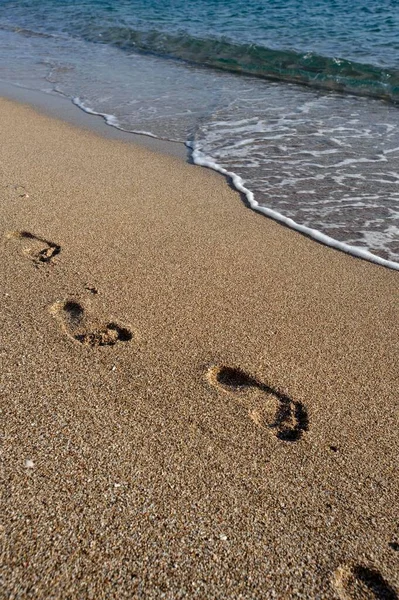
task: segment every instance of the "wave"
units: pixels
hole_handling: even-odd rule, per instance
[[[205,39],[193,37],[183,31],[179,36],[157,31],[139,31],[127,27],[113,26],[105,27],[93,26],[80,32],[87,41],[113,45],[121,49],[155,54],[164,57],[183,60],[194,64],[262,78],[301,84],[317,88],[379,98],[395,103],[399,103],[399,70],[384,68],[373,65],[360,63],[340,58],[321,56],[311,52],[301,53],[289,50],[276,50],[254,44],[237,44],[228,40],[211,38]]]
[[[399,69],[379,67],[375,65],[360,63],[342,58],[322,56],[312,52],[302,53],[291,50],[281,50],[268,48],[257,44],[239,44],[226,39],[206,38],[195,37],[185,32],[174,35],[161,31],[154,30],[148,31],[136,30],[129,27],[86,24],[75,24],[74,32],[69,31],[69,36],[82,38],[86,41],[111,45],[123,50],[156,55],[164,58],[177,59],[197,65],[266,79],[300,84],[316,88],[383,99],[395,104],[399,104]],[[26,36],[59,37],[53,33],[47,33],[26,28],[1,24],[0,29],[11,31]]]
[[[49,38],[54,38],[58,36],[50,33],[41,32],[33,30],[29,28],[15,26],[3,24],[0,24],[0,30],[6,31],[19,34],[26,37]]]

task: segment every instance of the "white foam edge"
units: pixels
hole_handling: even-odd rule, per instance
[[[245,195],[249,205],[252,209],[265,215],[323,244],[351,255],[394,270],[399,270],[399,263],[379,257],[366,250],[345,243],[337,240],[315,229],[300,224],[276,211],[261,205],[256,201],[253,192],[244,186],[244,180],[237,174],[229,171],[221,166],[201,151],[194,142],[186,142],[186,146],[190,148],[192,152],[192,159],[194,164],[212,169],[231,179],[233,185],[237,190]]]
[[[118,119],[114,115],[106,113],[99,112],[92,109],[85,105],[83,101],[78,97],[72,97],[71,99],[72,103],[82,110],[88,114],[90,114],[101,117],[105,120],[106,124],[126,133],[129,133],[138,135],[142,135],[153,138],[159,140],[169,142],[178,143],[182,144],[183,142],[178,139],[169,138],[158,136],[148,131],[143,130],[127,129],[123,128],[119,123]],[[58,90],[53,90],[68,98],[70,97],[67,96]]]
[[[93,115],[100,116],[104,119],[107,124],[122,131],[129,133],[133,133],[150,137],[158,139],[158,137],[150,132],[138,130],[127,130],[120,126],[118,119],[114,115],[100,112],[94,110],[85,105],[83,101],[78,97],[73,97],[72,100],[73,104],[80,108],[85,112]]]

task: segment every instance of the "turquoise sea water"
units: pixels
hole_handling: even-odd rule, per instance
[[[275,0],[249,0],[244,3],[233,0],[166,1],[110,0],[0,0],[0,79],[30,88],[63,94],[85,109],[107,115],[109,124],[131,131],[144,131],[157,136],[189,143],[197,161],[237,175],[239,184],[252,194],[253,203],[331,238],[389,260],[399,262],[399,0],[372,0],[350,2],[339,0],[293,0],[282,3]]]

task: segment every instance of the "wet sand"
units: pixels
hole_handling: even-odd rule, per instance
[[[132,144],[110,140],[50,118],[14,102],[1,99],[0,198],[2,300],[1,311],[2,535],[1,598],[119,599],[126,598],[288,598],[397,599],[399,591],[398,466],[399,274],[327,248],[251,211],[220,175]]]

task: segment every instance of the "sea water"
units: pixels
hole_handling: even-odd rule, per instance
[[[399,268],[399,3],[395,0],[370,0],[349,2],[341,0],[248,0],[244,3],[237,0],[147,0],[0,0],[0,80],[65,96],[84,110],[104,115],[110,125],[188,144],[194,161],[231,176],[236,187],[245,194],[252,207],[323,242],[393,268]]]

